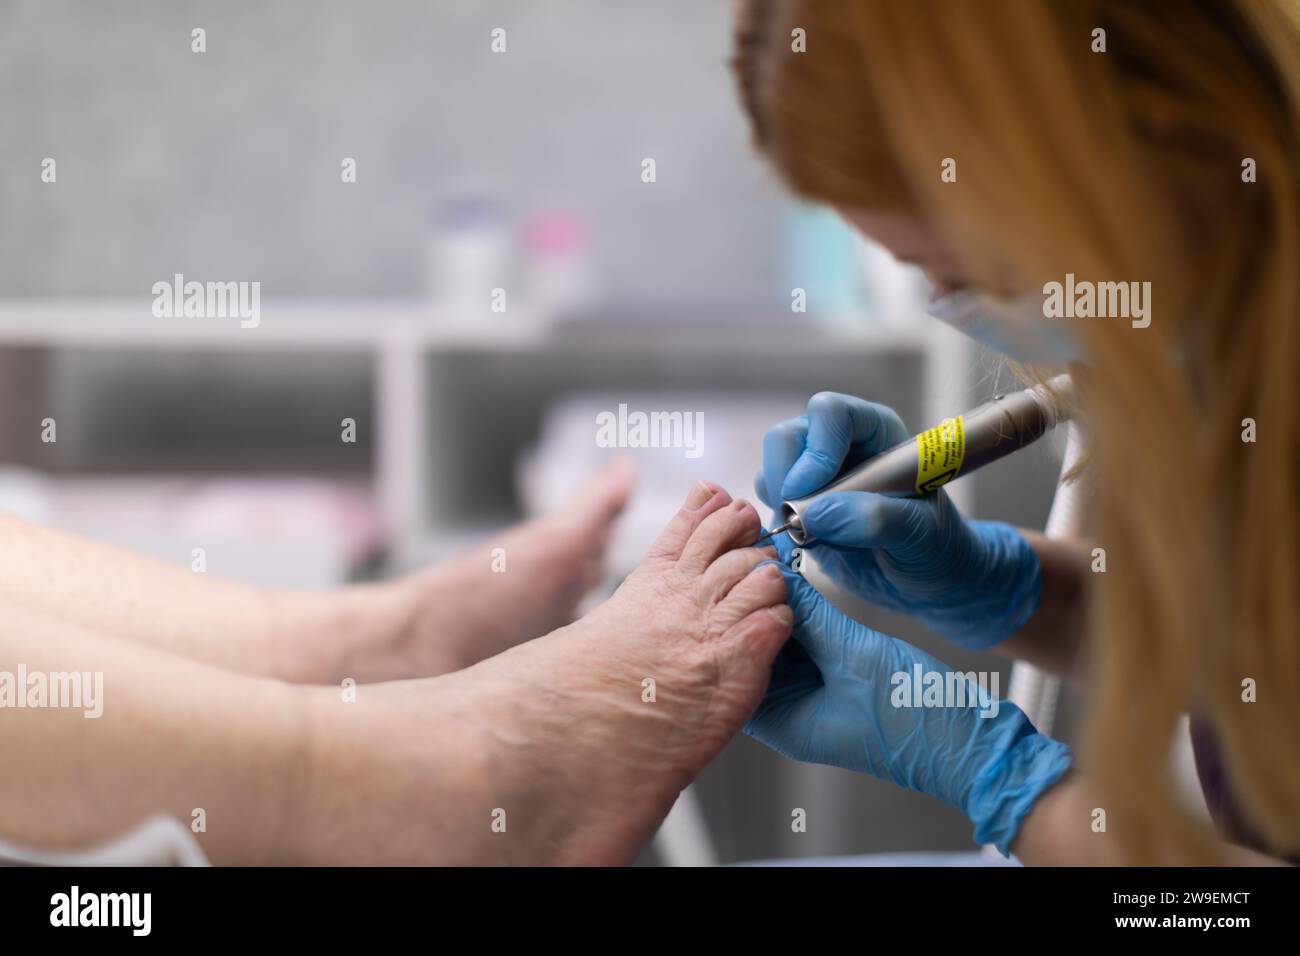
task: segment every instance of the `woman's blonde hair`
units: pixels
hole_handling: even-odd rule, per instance
[[[1179,804],[1168,758],[1180,714],[1197,713],[1213,727],[1240,807],[1273,853],[1300,854],[1300,536],[1296,505],[1300,395],[1300,13],[1290,0],[1170,2],[903,0],[755,0],[740,5],[735,69],[757,142],[797,193],[848,209],[920,216],[955,253],[971,281],[1003,289],[1011,279],[1028,291],[1048,280],[1151,282],[1149,328],[1117,318],[1072,320],[1088,361],[1083,390],[1099,546],[1106,551],[1106,572],[1096,575],[1090,625],[1095,697],[1081,759],[1128,860],[1159,863],[1214,859],[1210,832]],[[1246,442],[1247,418],[1255,422],[1257,441]]]

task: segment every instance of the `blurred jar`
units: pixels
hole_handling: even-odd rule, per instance
[[[508,289],[511,254],[511,241],[507,218],[501,203],[490,194],[467,192],[449,196],[436,205],[432,214],[425,255],[426,295],[440,310],[446,310],[449,320],[470,320],[483,314],[491,314],[493,289]]]
[[[586,223],[575,214],[558,210],[541,212],[531,219],[525,231],[526,283],[529,304],[543,323],[581,310],[595,299],[595,281]]]

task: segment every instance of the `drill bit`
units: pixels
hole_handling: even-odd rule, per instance
[[[758,546],[760,542],[774,537],[777,535],[788,531],[796,522],[792,520],[771,531],[760,529],[762,533],[751,546]]]

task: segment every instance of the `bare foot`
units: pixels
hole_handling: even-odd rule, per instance
[[[307,785],[300,855],[305,860],[358,862],[627,863],[651,836],[680,792],[739,729],[763,697],[772,660],[792,630],[783,579],[775,568],[760,565],[773,551],[743,546],[757,537],[760,518],[751,506],[699,484],[638,568],[610,599],[579,621],[458,672],[439,678],[357,688],[366,705],[340,705],[332,691],[316,690],[313,771]]]
[[[634,480],[631,464],[621,460],[593,476],[564,509],[513,528],[469,554],[438,565],[400,582],[415,613],[402,638],[412,668],[409,676],[436,675],[466,667],[573,621],[580,601],[605,575],[605,558],[615,521],[628,501]]]

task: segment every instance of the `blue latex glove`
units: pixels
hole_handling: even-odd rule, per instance
[[[996,644],[1019,630],[1037,609],[1041,587],[1041,563],[1024,536],[1006,523],[964,520],[943,489],[922,498],[897,498],[862,492],[840,492],[825,496],[802,512],[803,528],[815,538],[816,560],[837,583],[879,607],[912,615],[936,632],[964,647],[978,649]],[[838,474],[911,436],[893,409],[846,395],[822,391],[809,401],[807,414],[770,427],[764,438],[763,468],[756,480],[756,493],[770,507],[777,509],[781,501],[809,495],[826,485]]]
[[[1019,707],[999,700],[993,714],[989,696],[968,695],[964,706],[896,707],[896,696],[911,702],[894,676],[937,673],[946,677],[952,669],[905,642],[878,633],[842,615],[783,562],[794,623],[793,635],[774,663],[769,690],[744,732],[788,757],[867,773],[933,796],[963,812],[975,824],[974,841],[994,845],[1005,855],[1035,801],[1071,767],[1071,748],[1037,732]],[[785,542],[777,544],[785,563],[792,548]]]

